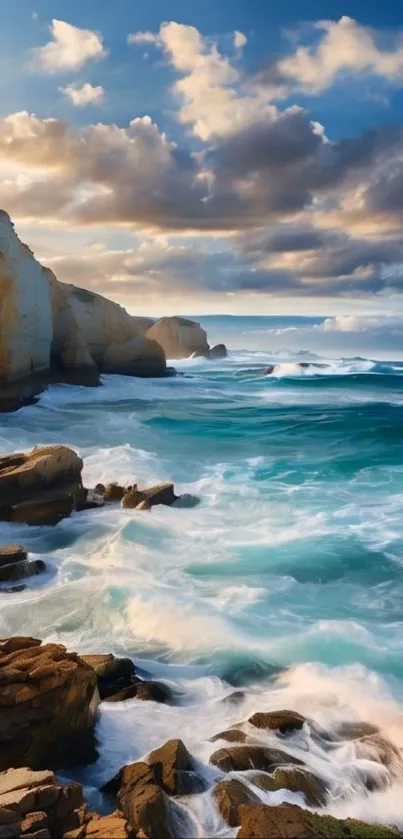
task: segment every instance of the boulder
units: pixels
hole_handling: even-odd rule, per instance
[[[211,348],[208,352],[207,357],[211,360],[220,360],[225,358],[229,355],[226,346],[223,344],[218,344]]]
[[[255,794],[243,783],[237,779],[231,779],[218,782],[213,791],[213,798],[224,821],[231,827],[236,827],[240,825],[240,814],[239,812],[241,805],[251,804],[259,802],[259,797]]]
[[[21,545],[15,544],[8,544],[0,547],[0,567],[14,563],[19,562],[26,560],[28,555],[25,549]]]
[[[237,839],[335,839],[339,837],[355,839],[390,839],[403,835],[396,828],[390,828],[379,825],[370,825],[354,819],[340,820],[328,815],[317,815],[290,804],[285,804],[277,806],[269,806],[260,804],[241,805],[239,809],[241,827],[237,834]]]
[[[200,353],[204,354],[209,352],[209,346],[205,330],[196,322],[180,317],[164,317],[149,328],[146,334],[147,338],[154,340],[161,346],[164,351],[166,357],[170,359],[181,359],[190,357],[195,353]]]
[[[46,570],[46,565],[44,561],[40,560],[36,560],[28,561],[29,560],[17,561],[15,560],[10,563],[0,566],[0,583],[9,582],[15,582],[28,577],[38,575],[42,573]]]
[[[119,805],[128,824],[129,828],[135,836],[140,836],[144,839],[174,839],[176,834],[173,821],[174,805],[164,791],[156,783],[152,769],[143,761],[124,767],[115,779],[104,788],[105,792],[114,792],[117,788]]]
[[[117,811],[104,817],[94,813],[89,814],[89,819],[85,825],[85,831],[83,835],[83,839],[132,839],[133,834],[129,830],[128,824],[123,814]],[[80,838],[71,836],[71,839],[78,839]],[[70,839],[65,836],[64,839]]]
[[[120,502],[125,494],[126,490],[125,488],[114,482],[108,484],[104,487],[103,495],[105,502]]]
[[[136,509],[145,501],[147,506],[142,506],[141,509],[149,509],[154,506],[158,505],[171,506],[179,497],[175,495],[173,483],[165,483],[143,490],[139,490],[137,485],[127,489],[121,501],[121,506],[126,509]]]
[[[31,524],[55,524],[74,510],[77,498],[83,491],[81,479],[82,459],[72,450],[65,446],[35,447],[30,453],[19,453],[0,457],[0,519]]]
[[[227,742],[234,743],[245,743],[247,737],[246,733],[239,729],[230,729],[219,733],[211,738],[211,742],[215,742],[219,740],[223,740]]]
[[[64,647],[58,644],[43,644],[37,639],[25,637],[14,637],[0,642],[0,771],[8,768],[29,765],[32,769],[55,768],[83,762],[90,762],[97,758],[94,731],[94,725],[99,698],[96,675],[93,669],[74,653],[67,653]]]
[[[181,795],[199,791],[204,788],[204,782],[195,770],[195,765],[192,757],[180,739],[168,740],[164,745],[150,753],[148,757],[148,763],[152,770],[156,782],[168,795]]]
[[[286,789],[295,793],[302,793],[308,806],[313,807],[321,807],[325,805],[327,796],[327,789],[325,785],[321,780],[311,773],[302,769],[292,768],[278,768],[272,775],[261,773],[255,775],[250,779],[254,785],[265,791],[276,791],[282,789]]]
[[[109,702],[116,702],[136,698],[143,701],[154,701],[162,704],[169,703],[173,700],[173,695],[171,689],[162,682],[136,679],[135,683],[123,688],[116,693],[109,695],[105,700]]]
[[[125,343],[113,343],[108,346],[102,358],[100,365],[102,372],[107,373],[123,374],[132,376],[143,377],[159,377],[165,375],[166,367],[166,361],[165,354],[161,346],[156,341],[140,336],[132,339]]]
[[[302,729],[305,722],[305,718],[296,712],[284,710],[263,713],[259,712],[252,715],[249,720],[250,724],[259,729],[276,731],[282,735],[289,734]]]
[[[131,316],[123,307],[99,294],[68,284],[61,284],[65,290],[76,321],[86,341],[91,357],[98,365],[102,366],[106,352],[111,345],[127,344],[134,339],[144,337],[155,322],[149,318]]]
[[[281,750],[269,747],[257,745],[244,745],[219,749],[210,757],[210,763],[216,766],[224,772],[229,772],[234,771],[238,772],[245,771],[252,769],[257,769],[269,772],[280,766],[293,765],[303,765],[302,761]]]

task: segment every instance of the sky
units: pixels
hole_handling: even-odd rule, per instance
[[[335,331],[367,330],[373,323],[400,329],[403,307],[403,22],[399,0],[370,3],[365,0],[281,0],[112,0],[18,0],[18,5],[0,0],[0,207],[9,213],[21,238],[60,279],[98,291],[139,314],[199,314],[203,313],[321,315],[334,318]]]

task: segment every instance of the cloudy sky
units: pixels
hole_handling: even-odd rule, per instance
[[[0,206],[9,212],[20,235],[59,278],[105,293],[137,313],[315,314],[358,318],[403,315],[403,22],[399,0],[369,3],[364,0],[264,0],[112,0],[18,0],[17,4],[1,0],[0,64]]]

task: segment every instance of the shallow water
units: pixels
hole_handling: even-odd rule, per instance
[[[198,359],[175,364],[185,376],[155,382],[108,376],[99,390],[55,386],[41,397],[39,404],[0,418],[0,447],[5,452],[59,442],[74,446],[85,459],[84,484],[115,480],[140,484],[172,479],[178,491],[199,495],[202,504],[192,509],[154,508],[151,514],[111,508],[78,514],[50,529],[1,524],[1,541],[19,541],[48,564],[48,572],[20,594],[0,595],[0,636],[25,633],[65,643],[68,648],[88,653],[111,651],[131,656],[142,669],[171,682],[181,693],[178,706],[162,706],[134,701],[103,707],[99,728],[101,759],[80,776],[91,788],[105,781],[124,763],[139,757],[172,736],[180,736],[202,764],[209,780],[221,774],[206,765],[215,747],[208,738],[255,711],[283,707],[297,710],[333,732],[343,720],[372,721],[398,746],[403,748],[403,423],[403,363],[331,360],[326,368],[301,369],[292,358],[282,362],[266,353],[235,351],[226,362],[213,363]],[[307,731],[288,740],[289,749],[325,780],[331,792],[329,812],[403,825],[400,781],[391,774],[385,791],[368,793],[363,778],[385,772],[376,759],[362,755],[356,743],[343,740],[330,750]],[[228,835],[211,804],[209,792],[193,800],[194,835]],[[239,707],[221,702],[235,687],[246,686],[245,700]],[[303,800],[285,791],[263,795],[265,801]],[[259,375],[260,368],[277,363],[273,376]],[[276,742],[275,734],[265,734],[266,742]]]

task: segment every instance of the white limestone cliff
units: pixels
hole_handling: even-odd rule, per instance
[[[203,355],[208,355],[209,351],[209,346],[205,330],[197,323],[191,320],[180,317],[164,317],[148,329],[147,333],[147,337],[158,342],[163,349],[167,358],[172,359],[180,359],[187,358],[194,354]]]

